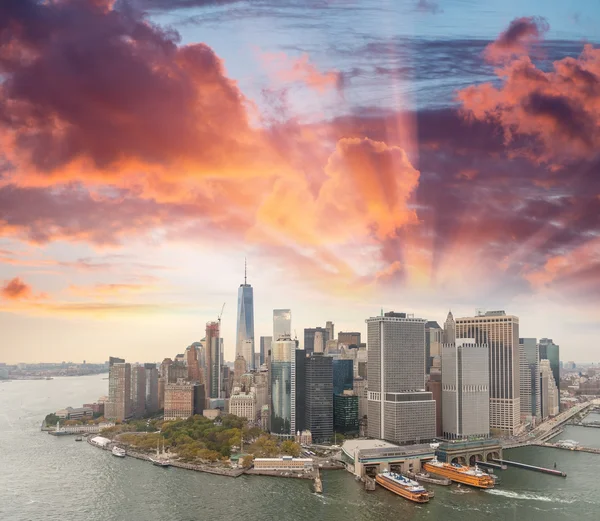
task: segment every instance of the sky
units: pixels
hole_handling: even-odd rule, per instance
[[[553,338],[561,347],[561,360],[598,361],[600,325],[600,2],[592,1],[466,0],[4,0],[0,5],[0,363],[56,361],[101,362],[114,355],[141,362],[173,357],[204,336],[205,325],[221,313],[226,359],[234,358],[237,290],[244,278],[244,258],[255,295],[255,337],[272,335],[272,309],[291,308],[293,329],[302,341],[304,329],[334,321],[336,331],[366,331],[365,319],[386,310],[404,311],[442,324],[450,308],[456,318],[498,308],[520,317],[520,336]]]

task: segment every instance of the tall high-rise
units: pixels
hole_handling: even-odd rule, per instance
[[[307,356],[316,351],[315,348],[315,342],[317,342],[318,346],[321,350],[316,352],[324,352],[326,344],[330,340],[329,336],[329,332],[326,328],[318,327],[313,328],[304,328],[304,349],[306,352]]]
[[[245,265],[244,283],[239,286],[238,292],[237,315],[236,350],[236,356],[244,356],[249,368],[254,370],[254,317],[253,294],[253,289],[251,285],[247,283],[247,273]]]
[[[353,390],[354,373],[353,368],[354,363],[352,359],[346,359],[334,358],[332,363],[333,379],[333,393],[342,395],[344,391]]]
[[[291,309],[273,309],[273,336],[272,340],[276,341],[283,337],[291,338],[292,334],[291,325]]]
[[[280,339],[272,342],[270,372],[271,370],[271,433],[286,436],[294,435],[296,428],[295,422],[296,410],[295,400],[296,396],[295,366],[296,360],[296,343],[288,336],[281,336]]]
[[[306,392],[305,388],[306,378],[306,353],[304,349],[296,349],[295,354],[294,380],[295,398],[295,407],[296,411],[295,416],[295,432],[306,430]]]
[[[540,360],[540,376],[541,398],[541,414],[543,419],[557,415],[559,411],[559,393],[558,388],[555,382],[550,361],[549,359]]]
[[[146,371],[143,365],[135,365],[131,367],[131,384],[130,388],[131,412],[132,417],[137,418],[143,417],[146,411]]]
[[[332,340],[335,339],[334,330],[334,325],[332,321],[328,321],[327,320],[325,330],[326,328],[328,340]]]
[[[441,352],[441,346],[443,342],[443,331],[437,322],[433,321],[428,321],[425,325],[425,350],[426,370],[426,374],[430,374],[430,371],[432,364],[434,356],[440,356]]]
[[[456,323],[454,319],[453,315],[451,311],[449,311],[446,320],[444,324],[443,339],[443,344],[454,344],[457,337],[456,332]]]
[[[265,364],[267,359],[268,354],[271,349],[272,337],[270,336],[260,336],[260,365]]]
[[[121,359],[112,359],[109,371],[109,399],[105,406],[105,417],[109,419],[113,419],[121,421],[131,417],[131,364],[123,362],[116,362],[113,360],[123,360]]]
[[[489,350],[487,345],[476,344],[474,339],[457,338],[455,344],[444,344],[442,348],[442,406],[443,436],[448,439],[464,439],[474,436],[489,436],[490,427],[489,420]]]
[[[221,398],[221,367],[222,363],[221,356],[221,348],[219,336],[219,322],[208,322],[206,326],[206,341],[205,345],[206,355],[206,370],[207,374],[206,383],[206,394],[207,398]]]
[[[490,429],[512,434],[516,433],[520,424],[520,367],[519,344],[519,320],[517,316],[506,315],[505,311],[489,311],[475,316],[456,319],[456,338],[473,338],[476,344],[488,344],[490,365],[489,369],[490,411]]]
[[[425,392],[425,320],[405,313],[390,312],[382,316],[367,319],[368,353],[368,437],[378,438],[397,443],[407,443],[431,440],[435,437],[436,426],[435,419],[435,403],[430,392]]]
[[[145,392],[146,414],[153,414],[159,410],[158,381],[158,370],[155,363],[145,363],[144,368],[146,373],[145,378],[146,387]]]
[[[199,349],[194,345],[190,345],[186,350],[187,373],[187,377],[188,381],[194,382],[203,383],[203,379],[201,377],[201,373],[199,359]]]
[[[544,338],[539,339],[539,357],[541,361],[545,359],[549,361],[554,380],[558,389],[560,386],[560,350],[558,345],[554,343],[552,339]]]
[[[526,421],[539,418],[541,413],[541,408],[539,356],[539,347],[536,338],[520,338],[519,340],[521,371],[520,386],[520,398],[521,402],[520,407],[522,417]]]
[[[333,358],[316,352],[309,355],[305,361],[306,366],[305,393],[306,428],[311,431],[314,443],[328,442],[333,435]]]

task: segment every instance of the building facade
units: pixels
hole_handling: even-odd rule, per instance
[[[146,413],[151,414],[156,413],[159,409],[158,380],[158,371],[156,364],[146,363],[144,365],[145,373],[145,393]]]
[[[354,363],[352,359],[348,359],[334,358],[332,363],[333,377],[333,393],[340,395],[346,390],[353,391],[354,371],[353,369]]]
[[[519,340],[521,371],[520,389],[521,409],[521,414],[524,421],[533,422],[540,417],[541,411],[541,401],[539,376],[540,372],[539,365],[539,347],[536,338],[520,338]]]
[[[221,356],[219,322],[208,322],[206,325],[206,340],[205,344],[206,356],[206,388],[207,398],[220,398],[222,384],[221,380],[222,376],[221,367],[222,363]]]
[[[325,328],[319,327],[313,328],[304,328],[304,349],[307,355],[309,355],[314,352],[324,352],[326,344],[330,339],[329,335],[329,331]],[[315,343],[318,347],[318,350],[315,350]]]
[[[333,409],[334,431],[338,433],[358,433],[359,429],[359,398],[354,391],[345,390],[342,394],[334,394],[333,401]]]
[[[541,412],[543,419],[557,415],[559,411],[559,402],[560,400],[558,388],[555,382],[550,361],[546,359],[540,360],[540,376],[541,398]]]
[[[489,370],[490,414],[490,429],[515,435],[520,425],[520,367],[519,344],[519,320],[517,316],[508,315],[503,311],[489,311],[475,316],[456,319],[456,338],[473,338],[476,344],[488,344],[490,365]]]
[[[272,343],[271,358],[271,428],[271,433],[282,436],[290,436],[295,434],[296,428],[295,422],[296,414],[296,382],[295,378],[296,344],[290,337],[282,337]]]
[[[388,312],[383,316],[367,319],[368,349],[368,436],[396,443],[411,443],[430,440],[435,437],[435,404],[430,393],[425,391],[425,320],[403,313]]]
[[[354,345],[359,347],[361,343],[361,332],[344,332],[340,331],[338,334],[338,342],[347,346]]]
[[[130,388],[131,398],[131,415],[135,418],[140,418],[144,416],[146,411],[146,371],[143,365],[135,365],[131,367],[131,384]]]
[[[306,368],[305,393],[306,428],[311,431],[315,443],[329,442],[333,434],[333,359],[320,353],[313,353],[305,359]]]
[[[260,336],[260,365],[266,364],[268,354],[271,350],[272,336]]]
[[[195,396],[195,388],[194,384],[183,379],[179,379],[176,383],[168,383],[165,387],[164,420],[169,420],[186,419],[190,417],[194,414]]]
[[[131,417],[131,365],[128,363],[120,362],[111,364],[109,371],[109,399],[105,406],[105,417],[108,419],[113,419],[118,421],[122,421]]]
[[[432,364],[434,356],[440,356],[441,352],[441,347],[443,343],[443,334],[444,332],[437,322],[433,321],[428,321],[425,325],[425,348],[426,370],[426,374],[430,374],[430,371]]]
[[[539,339],[539,359],[544,361],[544,359],[549,361],[554,380],[557,387],[560,387],[560,349],[558,345],[554,343],[552,339],[544,338]]]
[[[229,400],[229,412],[234,415],[248,419],[248,421],[253,423],[257,421],[258,417],[258,412],[255,388],[253,386],[249,391],[244,392],[239,388],[234,388],[232,395]]]
[[[443,423],[442,434],[447,439],[466,439],[474,437],[485,438],[489,436],[490,429],[489,416],[489,351],[487,345],[476,344],[474,339],[457,338],[455,344],[445,344],[442,348],[442,419]]]

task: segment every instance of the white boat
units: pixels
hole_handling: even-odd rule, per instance
[[[157,443],[156,458],[149,458],[153,465],[165,468],[170,466],[170,462],[166,458],[166,454],[164,446],[164,438],[163,441],[162,454],[160,453],[159,446],[160,441],[157,439]]]
[[[116,446],[114,446],[111,451],[113,455],[117,457],[124,458],[126,455],[126,451],[123,449]]]

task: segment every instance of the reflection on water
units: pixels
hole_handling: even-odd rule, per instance
[[[554,462],[569,475],[566,479],[515,469],[501,472],[501,487],[489,491],[428,485],[435,490],[436,497],[427,505],[415,505],[380,488],[368,493],[344,470],[323,473],[324,495],[314,495],[310,481],[246,476],[235,479],[174,469],[161,469],[130,458],[120,459],[83,443],[75,443],[72,437],[55,438],[39,431],[40,423],[46,413],[69,405],[77,406],[106,394],[107,383],[99,376],[41,381],[0,383],[0,520],[18,521],[79,519],[88,521],[131,520],[189,521],[213,519],[255,521],[278,519],[306,521],[324,520],[405,521],[437,520],[444,521],[561,521],[569,520],[597,521],[600,504],[596,477],[600,462],[600,456],[533,447],[516,449],[506,453],[507,458],[552,468]],[[587,444],[591,438],[600,446],[600,429],[569,427],[577,430],[562,435]]]

